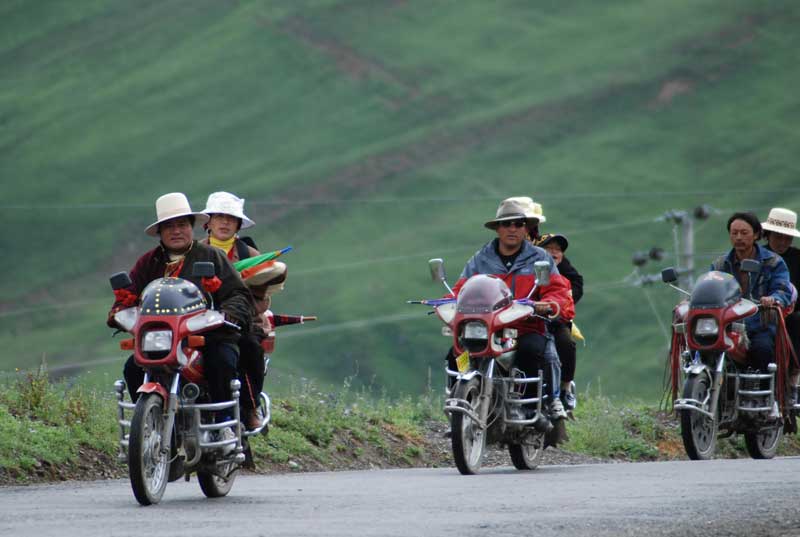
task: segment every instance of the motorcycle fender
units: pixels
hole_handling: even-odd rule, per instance
[[[694,376],[699,375],[703,373],[707,370],[707,366],[700,364],[696,364],[688,367],[686,371],[686,375]]]
[[[137,392],[142,394],[147,393],[157,393],[161,396],[164,401],[167,401],[169,397],[166,388],[160,384],[156,382],[148,382],[139,387]]]
[[[459,374],[456,378],[457,381],[468,381],[475,377],[480,375],[480,372],[477,370],[472,370],[462,374]]]

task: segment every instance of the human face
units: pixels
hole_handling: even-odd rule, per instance
[[[737,219],[731,222],[729,233],[731,243],[739,259],[744,259],[751,255],[756,238],[753,228],[744,220]]]
[[[231,215],[223,214],[211,214],[210,219],[207,225],[210,232],[213,237],[218,240],[223,241],[229,240],[231,238],[237,233],[241,223],[240,219]]]
[[[544,248],[553,258],[556,264],[556,265],[560,264],[563,258],[563,252],[560,246],[557,242],[553,241],[544,246]]]
[[[782,234],[772,231],[768,235],[768,242],[770,249],[779,254],[782,255],[788,250],[792,243],[793,237],[789,235]]]
[[[178,217],[166,221],[159,224],[158,231],[162,242],[169,252],[179,253],[184,252],[191,244],[193,237],[193,229],[191,221],[188,217]]]
[[[519,250],[527,234],[527,231],[524,218],[518,220],[506,221],[500,222],[496,230],[499,238],[499,249],[502,254],[509,255]]]

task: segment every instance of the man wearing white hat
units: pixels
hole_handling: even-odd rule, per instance
[[[193,212],[185,195],[181,193],[168,193],[156,199],[157,220],[145,229],[145,234],[160,238],[160,244],[139,258],[129,273],[132,283],[127,290],[134,304],[143,290],[150,282],[163,277],[178,277],[191,281],[201,288],[201,279],[191,276],[194,262],[212,262],[221,284],[212,296],[217,309],[223,313],[226,319],[240,326],[246,331],[251,324],[254,305],[250,292],[226,256],[218,249],[193,241],[193,227],[196,222],[207,222],[208,216],[202,213]],[[239,334],[228,328],[223,327],[207,333],[204,351],[204,369],[212,402],[231,400],[230,381],[236,378],[238,351],[236,344]],[[143,381],[143,372],[135,363],[132,356],[125,365],[124,374],[132,400],[137,400],[137,390]],[[113,316],[118,311],[133,304],[125,303],[118,298],[112,306],[107,322],[110,327],[117,328]]]
[[[248,229],[256,224],[244,214],[244,204],[245,200],[227,192],[214,192],[208,198],[205,209],[201,212],[209,216],[209,220],[206,225],[209,235],[203,242],[219,248],[225,252],[232,263],[261,254],[257,249],[247,244],[243,239],[239,238],[238,233],[241,229]]]
[[[774,208],[770,211],[766,222],[761,223],[768,248],[782,257],[788,268],[790,275],[790,280],[796,289],[800,289],[800,249],[791,246],[793,238],[800,237],[800,233],[797,229],[797,214],[793,211],[783,208]],[[796,354],[800,357],[800,311],[794,311],[785,318],[786,327]],[[800,371],[795,371],[791,373],[790,382],[793,387],[791,395],[795,403],[797,400],[797,385],[800,378]]]
[[[558,303],[562,313],[575,312],[568,281],[560,275],[554,261],[545,251],[526,240],[528,219],[526,215],[526,200],[519,198],[509,198],[500,203],[495,218],[485,223],[485,227],[495,231],[497,237],[485,244],[467,263],[453,289],[455,296],[470,277],[477,274],[493,275],[503,280],[513,292],[515,298],[525,298],[535,284],[534,262],[547,260],[550,264],[551,280],[549,285],[538,288],[532,299],[539,301],[550,301]],[[529,318],[516,326],[519,336],[516,356],[517,366],[529,376],[539,369],[543,369],[547,382],[545,392],[549,399],[549,411],[552,418],[561,419],[567,416],[559,396],[560,380],[560,366],[552,335],[547,330],[543,321],[537,318]],[[535,311],[541,315],[550,313],[549,306],[539,304]],[[455,369],[455,360],[451,349],[448,359],[449,368]]]

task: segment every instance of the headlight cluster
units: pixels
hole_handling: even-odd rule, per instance
[[[700,317],[695,321],[693,335],[697,338],[699,343],[705,343],[709,344],[714,342],[717,338],[719,331],[719,327],[716,319],[711,317]]]
[[[142,340],[142,350],[146,352],[170,351],[172,347],[172,330],[153,330],[145,333]]]

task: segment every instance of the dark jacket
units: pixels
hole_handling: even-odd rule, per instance
[[[583,277],[571,264],[567,257],[563,256],[561,261],[557,266],[559,273],[570,281],[572,288],[572,295],[574,303],[578,303],[583,294]]]
[[[251,324],[254,306],[251,294],[235,269],[222,251],[216,248],[193,241],[192,246],[186,256],[178,277],[191,281],[202,289],[200,278],[191,277],[193,263],[200,261],[214,263],[216,276],[223,282],[218,290],[212,294],[215,308],[225,314],[226,318],[247,330]],[[129,274],[133,284],[126,289],[138,297],[149,283],[164,276],[169,257],[163,246],[159,245],[139,258]],[[109,326],[114,327],[113,314],[124,307],[119,301],[115,301],[109,315]],[[238,340],[239,335],[231,332],[227,337],[221,330],[220,339]]]
[[[790,246],[784,254],[779,254],[786,264],[790,274],[790,281],[800,292],[800,249]],[[769,249],[767,245],[764,246]]]

